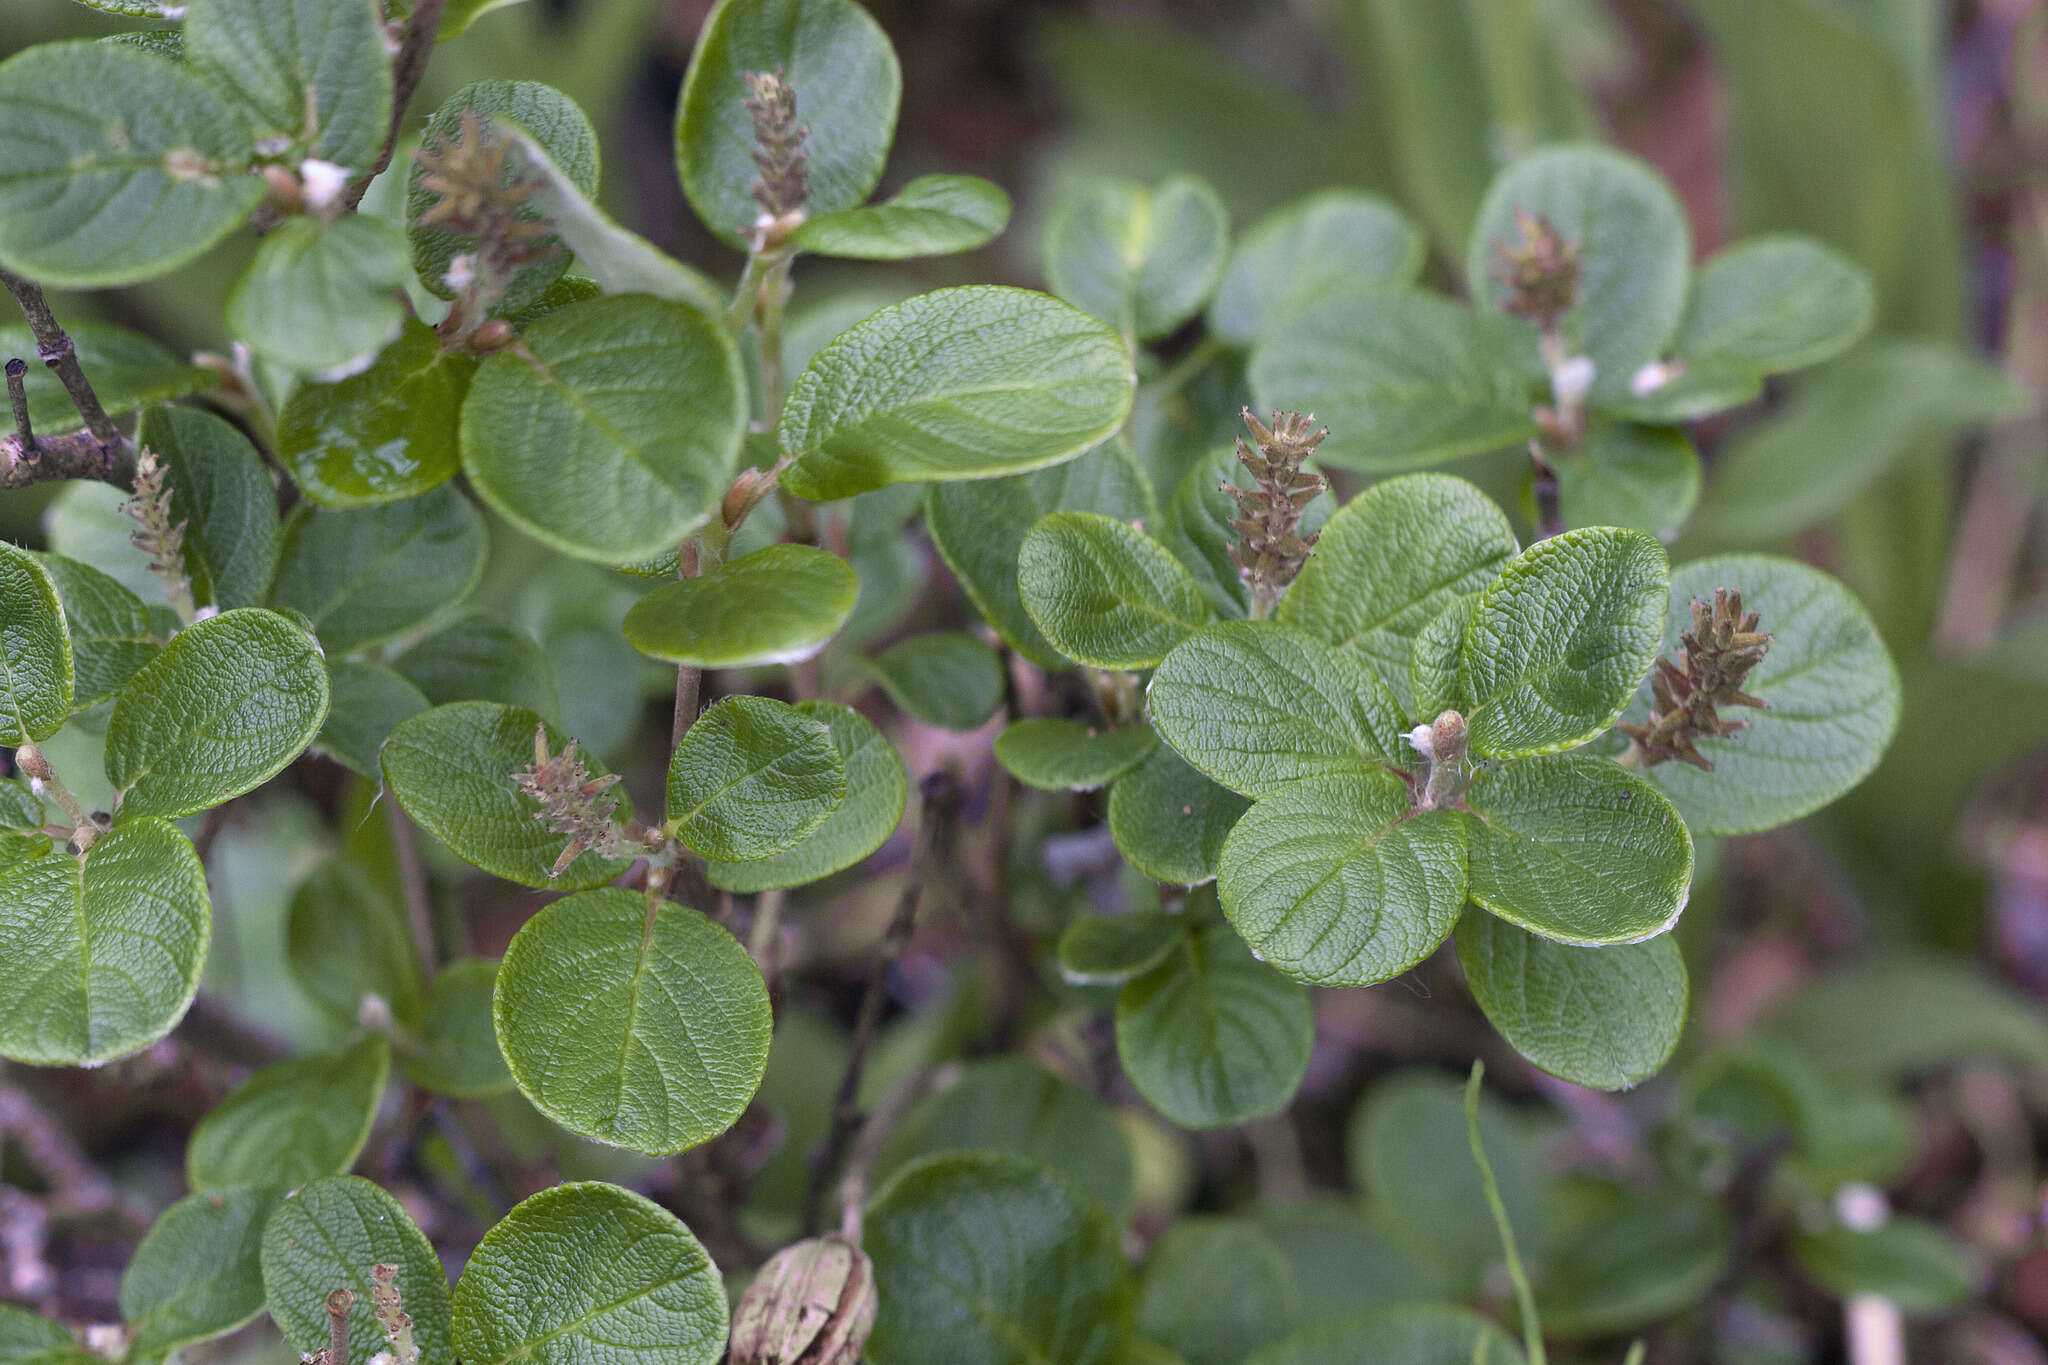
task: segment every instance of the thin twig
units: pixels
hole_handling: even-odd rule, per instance
[[[38,344],[40,357],[64,386],[87,429],[109,450],[128,444],[106,412],[78,362],[73,343],[55,317],[40,286],[0,268],[0,279],[21,309]]]
[[[410,932],[423,979],[431,979],[436,971],[439,958],[426,870],[414,827],[387,788],[385,795],[386,816],[393,841]]]
[[[350,183],[341,199],[345,210],[352,211],[359,207],[372,182],[390,166],[398,141],[402,135],[409,106],[423,77],[440,29],[447,0],[419,0],[408,17],[400,39],[399,49],[393,60],[393,96],[391,120],[380,155],[370,170]]]
[[[325,1304],[329,1319],[330,1339],[327,1355],[328,1365],[350,1365],[350,1318],[355,1300],[354,1292],[346,1287],[333,1290],[326,1297]]]
[[[908,875],[894,914],[870,968],[859,1007],[846,1065],[836,1092],[832,1124],[826,1141],[814,1156],[804,1203],[803,1225],[806,1235],[815,1235],[820,1225],[825,1193],[861,1120],[857,1094],[880,1023],[889,973],[910,942],[924,890],[937,869],[949,859],[959,801],[958,785],[951,773],[942,770],[927,775],[921,783],[920,825]]]
[[[27,362],[16,356],[8,360],[4,370],[19,447],[24,454],[33,455],[37,447],[31,422],[25,383]]]
[[[1559,477],[1540,440],[1532,439],[1529,444],[1529,452],[1533,475],[1535,500],[1537,512],[1537,539],[1547,539],[1562,533],[1566,528],[1561,508]]]
[[[861,1245],[865,1205],[877,1163],[891,1136],[911,1109],[925,1097],[950,1090],[962,1076],[961,1064],[956,1061],[916,1071],[896,1082],[873,1107],[849,1149],[838,1194],[841,1210],[840,1234],[856,1246]]]

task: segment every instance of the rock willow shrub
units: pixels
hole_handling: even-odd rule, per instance
[[[269,1312],[295,1344],[327,1361],[714,1362],[729,1344],[726,1291],[700,1239],[667,1209],[608,1183],[539,1192],[485,1234],[450,1296],[431,1247],[392,1197],[350,1174],[390,1084],[456,1097],[517,1090],[570,1133],[655,1156],[705,1145],[745,1114],[769,1068],[776,915],[787,891],[858,865],[898,828],[911,786],[871,720],[816,693],[820,676],[877,681],[908,714],[966,731],[1003,707],[1013,659],[1084,682],[1094,716],[1010,716],[994,755],[1030,788],[1107,792],[1108,830],[1136,872],[1178,889],[1154,912],[1074,920],[1056,950],[1070,981],[1113,989],[1117,1054],[1156,1109],[1190,1128],[1244,1123],[1285,1107],[1310,1060],[1310,986],[1384,983],[1450,942],[1486,1016],[1535,1065],[1587,1086],[1634,1085],[1671,1056],[1687,1009],[1686,971],[1668,932],[1688,901],[1697,838],[1764,830],[1827,805],[1876,765],[1899,709],[1893,669],[1864,610],[1827,576],[1789,560],[1744,554],[1669,566],[1661,542],[1693,509],[1699,465],[1680,423],[1750,399],[1765,377],[1836,355],[1869,327],[1872,292],[1857,270],[1813,241],[1743,241],[1694,270],[1683,214],[1651,170],[1601,147],[1546,147],[1505,169],[1478,218],[1460,303],[1418,289],[1421,235],[1386,203],[1334,190],[1278,210],[1237,238],[1203,182],[1083,182],[1052,216],[1045,272],[1055,292],[971,285],[801,320],[787,308],[802,255],[893,261],[980,247],[1007,223],[1004,192],[975,178],[930,174],[877,202],[901,84],[889,42],[853,0],[725,0],[705,23],[674,125],[680,183],[703,223],[746,257],[734,291],[669,258],[599,210],[600,146],[581,110],[545,84],[479,81],[428,119],[401,193],[381,194],[430,45],[489,5],[361,0],[105,0],[110,11],[181,25],[27,51],[0,65],[0,260],[47,373],[12,364],[6,487],[59,478],[122,485],[154,588],[74,559],[0,545],[0,735],[24,781],[0,790],[0,1055],[34,1065],[100,1065],[164,1038],[192,1003],[209,947],[208,889],[182,820],[251,792],[312,749],[385,786],[406,818],[485,874],[558,893],[492,962],[431,963],[360,867],[336,860],[301,887],[288,927],[294,972],[351,1041],[258,1069],[191,1136],[188,1196],[150,1230],[121,1286],[127,1356],[150,1360]],[[813,1170],[806,1221],[845,1161],[841,1233],[785,1251],[741,1316],[734,1360],[840,1362],[945,1362],[1162,1360],[1207,1338],[1189,1288],[1245,1234],[1177,1228],[1135,1290],[1121,1248],[1129,1159],[1091,1100],[1048,1081],[928,1072],[859,1123],[860,1042]],[[568,707],[534,641],[499,617],[451,611],[483,575],[490,542],[479,506],[609,584],[638,583],[623,638],[678,671],[674,733],[658,806],[641,810],[557,721]],[[173,272],[252,223],[259,236],[224,313],[241,358],[192,366],[117,328],[62,329],[38,287],[115,287]],[[1178,383],[1146,347],[1201,319],[1201,357],[1243,357],[1248,439],[1164,461],[1133,392]],[[1364,1318],[1257,1357],[1288,1361],[1516,1350],[1482,1321],[1445,1306]],[[861,658],[916,594],[903,529],[916,515],[995,636],[921,635]],[[1508,446],[1528,450],[1538,536],[1528,544],[1476,485],[1435,473],[1383,478],[1335,507],[1327,471],[1385,474]],[[922,781],[916,865],[862,1009],[866,1035],[960,797],[941,773]],[[870,1201],[867,1181],[905,1104],[959,1081],[926,1124],[971,1148],[910,1165]],[[104,811],[77,797],[48,748],[76,724],[103,740]],[[4,1359],[83,1360],[62,1330],[5,1309]],[[801,698],[701,697],[704,669],[730,670]],[[1002,1107],[1040,1088],[1059,1129],[1032,1137]]]

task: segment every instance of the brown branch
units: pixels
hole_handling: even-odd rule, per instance
[[[326,1355],[327,1365],[350,1365],[350,1317],[356,1300],[353,1291],[345,1287],[333,1290],[326,1296],[325,1305],[329,1317],[330,1343]]]
[[[387,788],[387,819],[394,846],[409,929],[424,981],[431,980],[437,970],[438,953],[433,914],[425,864],[414,827]]]
[[[124,438],[117,447],[105,446],[87,429],[56,436],[36,436],[32,449],[25,449],[19,433],[0,434],[0,488],[11,489],[52,480],[99,480],[125,488],[132,485],[135,467],[133,449]]]
[[[21,309],[38,344],[41,360],[58,376],[87,427],[102,444],[111,448],[126,445],[125,439],[106,412],[76,358],[74,345],[55,317],[40,286],[0,268],[0,279]]]
[[[920,784],[921,803],[919,831],[907,877],[894,915],[867,976],[846,1064],[836,1093],[832,1124],[826,1140],[813,1159],[804,1203],[803,1225],[806,1236],[815,1235],[820,1225],[825,1193],[861,1120],[857,1094],[880,1023],[889,971],[901,957],[911,939],[920,900],[934,872],[949,859],[959,801],[958,785],[951,773],[941,770],[927,775]]]
[[[956,1085],[963,1071],[958,1061],[914,1072],[898,1081],[875,1105],[849,1149],[838,1194],[841,1207],[841,1235],[856,1246],[862,1244],[864,1209],[873,1181],[874,1172],[887,1142],[912,1108],[927,1096],[944,1092]]]
[[[393,98],[391,118],[385,142],[377,160],[368,172],[350,183],[341,201],[346,211],[353,211],[359,207],[374,179],[389,168],[404,128],[407,112],[424,74],[439,32],[447,0],[418,0],[408,17],[400,38],[399,49],[393,60]]]

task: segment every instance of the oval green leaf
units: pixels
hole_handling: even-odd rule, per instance
[[[684,83],[676,117],[675,151],[684,189],[699,218],[728,244],[745,249],[759,212],[749,189],[758,176],[752,122],[746,107],[748,74],[780,73],[795,94],[797,120],[808,129],[803,145],[808,194],[804,207],[813,218],[863,204],[878,182],[895,128],[902,81],[896,56],[880,25],[853,0],[724,0],[705,22]]]
[[[744,862],[707,861],[708,879],[720,889],[744,893],[807,884],[859,863],[882,845],[900,824],[907,797],[907,779],[903,763],[881,732],[852,708],[832,701],[797,702],[794,711],[823,723],[845,769],[845,791],[836,808],[816,830],[789,849],[766,858]]]
[[[815,655],[842,626],[854,608],[860,586],[853,570],[838,556],[810,546],[778,543],[731,561],[712,573],[662,584],[637,601],[622,623],[627,638],[637,650],[654,658],[705,668],[734,668],[799,662]]]
[[[1676,535],[1692,512],[1699,496],[1702,476],[1698,455],[1687,435],[1673,428],[1595,422],[1578,450],[1554,458],[1561,510],[1569,527],[1614,526],[1643,531],[1664,540]]]
[[[0,64],[0,144],[12,149],[0,181],[0,261],[51,288],[100,288],[128,284],[165,274],[197,257],[238,226],[266,193],[262,181],[243,173],[253,155],[252,134],[241,116],[197,74],[179,63],[136,47],[82,41],[39,45]]]
[[[1110,793],[1108,825],[1119,852],[1140,872],[1160,882],[1194,886],[1215,879],[1225,838],[1250,804],[1245,798],[1204,776],[1168,745],[1157,745],[1141,764],[1117,780]]]
[[[1174,647],[1212,619],[1213,611],[1189,572],[1163,546],[1130,525],[1096,512],[1058,512],[1039,522],[1024,538],[1018,559],[1018,586],[1023,605],[1047,640],[1063,654],[1092,667],[1122,670],[1153,668]]]
[[[761,697],[725,698],[700,714],[670,758],[666,791],[669,828],[686,844],[704,857],[739,862],[769,857],[792,848],[823,824],[845,795],[846,768],[823,722],[786,704]]]
[[[1687,900],[1693,868],[1693,844],[1683,819],[1653,786],[1608,760],[1577,754],[1543,756],[1486,769],[1473,780],[1464,797],[1470,896],[1478,904],[1517,925],[1563,944],[1594,945],[1633,943],[1660,934],[1672,926]]]
[[[107,730],[106,776],[120,794],[118,813],[124,818],[149,815],[176,817],[195,813],[247,792],[280,772],[310,744],[325,720],[329,699],[327,674],[318,643],[290,619],[262,608],[238,608],[190,626],[130,679],[117,697]]]
[[[309,506],[300,508],[286,525],[270,604],[299,612],[310,621],[324,648],[339,656],[402,637],[468,595],[482,576],[489,541],[482,515],[457,489],[443,487],[425,496],[381,506],[341,510]]]
[[[137,441],[155,451],[167,469],[171,523],[185,525],[181,552],[196,604],[228,608],[263,604],[276,568],[279,537],[276,483],[251,441],[227,421],[195,406],[159,406],[144,414]]]
[[[670,1155],[698,1145],[726,1130],[746,1108],[764,1073],[772,1023],[765,982],[745,950],[729,933],[694,910],[662,900],[650,907],[639,893],[609,887],[565,898],[546,907],[515,935],[498,972],[493,1011],[498,1041],[516,1084],[543,1114],[580,1136],[652,1155]]]
[[[184,1014],[196,992],[210,938],[210,905],[203,870],[189,840],[166,822],[148,819],[125,822],[98,840],[82,860],[57,851],[0,869],[0,956],[19,967],[0,978],[0,1055],[35,1065],[94,1065],[138,1050],[165,1036]]]
[[[549,657],[529,632],[496,613],[477,611],[464,614],[422,640],[393,661],[393,668],[436,706],[463,701],[490,701],[529,709],[550,719],[559,712],[559,698]]]
[[[1960,1306],[1978,1292],[1985,1275],[1973,1256],[1946,1228],[1929,1220],[1895,1216],[1875,1230],[1860,1231],[1837,1225],[1822,1232],[1796,1234],[1792,1242],[1795,1260],[1806,1275],[1828,1292],[1843,1298],[1866,1294],[1882,1296],[1902,1311],[1916,1316],[1941,1314]]]
[[[515,1360],[540,1365],[642,1365],[651,1358],[669,1365],[712,1365],[723,1356],[730,1315],[717,1269],[693,1234],[674,1216],[651,1201],[613,1185],[586,1182],[559,1185],[527,1198],[487,1232],[467,1264],[452,1296],[452,1333],[456,1355],[467,1365],[507,1365]]]
[[[1655,539],[1638,532],[1605,527],[1564,532],[1534,545],[1513,560],[1483,591],[1466,636],[1461,663],[1461,690],[1474,704],[1469,716],[1471,751],[1483,757],[1509,757],[1562,751],[1595,738],[1618,719],[1654,661],[1669,589],[1667,558]]]
[[[1740,589],[1745,610],[1760,613],[1759,628],[1773,636],[1769,651],[1744,682],[1743,690],[1767,703],[1767,709],[1727,708],[1723,717],[1746,722],[1734,736],[1701,738],[1697,748],[1715,767],[1705,772],[1680,762],[1650,767],[1645,777],[1671,800],[1695,832],[1711,837],[1767,830],[1818,810],[1858,784],[1877,766],[1897,726],[1900,708],[1899,676],[1882,639],[1862,604],[1836,580],[1795,560],[1748,554],[1715,557],[1685,565],[1673,576],[1666,648],[1675,651],[1679,634],[1690,627],[1692,601],[1712,602],[1716,588]],[[1647,714],[1649,699],[1643,694],[1631,709],[1631,720]]]
[[[1189,1365],[1238,1365],[1251,1353],[1285,1335],[1300,1315],[1300,1301],[1290,1268],[1268,1234],[1252,1219],[1199,1215],[1178,1220],[1149,1248],[1139,1285],[1134,1324],[1145,1338],[1173,1349]]]
[[[293,893],[286,920],[285,957],[294,981],[303,993],[344,1027],[353,1027],[362,1019],[366,1000],[373,997],[383,1002],[402,1024],[417,1025],[425,998],[418,968],[397,905],[361,865],[343,857],[320,864]]]
[[[1343,654],[1299,630],[1272,622],[1230,621],[1203,630],[1173,650],[1154,674],[1146,694],[1153,723],[1163,739],[1205,775],[1244,795],[1259,796],[1301,777],[1372,771],[1388,765],[1405,767],[1399,709],[1390,693],[1357,656]]]
[[[1156,733],[1143,724],[1121,729],[1103,729],[1077,720],[1034,718],[1012,722],[995,741],[995,758],[1010,774],[1028,786],[1047,791],[1097,790],[1141,763],[1157,744]]]
[[[898,707],[921,720],[947,730],[971,731],[986,723],[1003,703],[1005,691],[1004,667],[999,655],[979,638],[961,632],[941,632],[905,639],[867,662],[867,668]]]
[[[345,1172],[361,1153],[376,1115],[388,1073],[390,1049],[383,1035],[370,1035],[339,1052],[297,1057],[260,1068],[209,1112],[194,1129],[186,1151],[186,1178],[195,1191],[225,1190],[237,1186],[293,1187],[316,1178]]]
[[[89,565],[59,555],[45,554],[40,559],[56,587],[73,653],[74,690],[71,709],[76,713],[111,698],[141,667],[158,654],[178,623],[165,607],[157,617],[121,583]]]
[[[279,418],[279,454],[308,498],[322,505],[345,508],[415,497],[445,482],[459,469],[458,413],[477,363],[468,355],[443,353],[433,329],[410,319],[401,325],[398,335],[363,371],[332,383],[304,383],[292,390]]]
[[[1307,991],[1255,957],[1230,925],[1217,919],[1194,929],[1158,967],[1122,987],[1116,1005],[1116,1043],[1123,1069],[1141,1095],[1162,1114],[1185,1127],[1198,1129],[1234,1126],[1276,1113],[1289,1103],[1306,1072],[1313,1036],[1312,1011]]]
[[[398,226],[386,220],[352,213],[327,223],[306,215],[290,218],[262,240],[254,259],[225,299],[225,317],[231,335],[247,344],[261,357],[298,373],[321,373],[350,366],[380,351],[395,335],[406,314],[401,291],[411,274],[406,241]]]
[[[345,1175],[312,1180],[279,1203],[262,1232],[260,1259],[263,1289],[273,1318],[293,1347],[307,1353],[326,1347],[332,1339],[324,1299],[336,1287],[354,1292],[358,1318],[351,1336],[348,1365],[365,1365],[389,1345],[363,1310],[372,1304],[371,1266],[390,1265],[398,1269],[394,1282],[424,1359],[450,1360],[450,1295],[445,1272],[431,1244],[398,1200],[366,1179]]]
[[[1664,934],[1642,943],[1589,947],[1561,945],[1486,913],[1474,911],[1460,918],[1455,933],[1457,956],[1469,989],[1487,1018],[1522,1056],[1544,1071],[1575,1084],[1603,1090],[1626,1089],[1659,1072],[1676,1049],[1689,1007],[1689,984],[1684,960],[1672,935]]]
[[[1010,217],[1010,198],[999,186],[973,176],[928,175],[914,179],[889,201],[810,218],[793,233],[792,243],[801,250],[834,257],[873,260],[898,260],[963,252],[983,246],[1002,231]]]
[[[428,698],[408,680],[381,664],[350,660],[333,664],[329,670],[330,704],[328,716],[312,747],[358,774],[375,780],[379,775],[379,757],[383,743],[398,724],[431,707]]]
[[[186,59],[217,87],[233,95],[250,121],[259,143],[366,172],[376,162],[390,124],[393,93],[392,59],[386,48],[381,10],[374,0],[207,0],[192,8],[185,25]]]
[[[1465,838],[1452,814],[1439,811],[1413,813],[1406,785],[1385,770],[1321,776],[1285,785],[1255,802],[1224,843],[1217,888],[1225,913],[1259,958],[1298,980],[1323,986],[1358,987],[1389,980],[1417,965],[1440,945],[1456,924],[1466,893]]]
[[[1078,914],[1058,939],[1057,956],[1061,976],[1071,984],[1091,986],[1123,984],[1155,968],[1177,946],[1188,930],[1188,920],[1183,915],[1154,912],[1136,912],[1118,915]]]
[[[1257,340],[1271,320],[1304,305],[1328,288],[1363,279],[1403,285],[1412,282],[1424,263],[1425,243],[1421,234],[1400,211],[1378,197],[1349,190],[1328,190],[1270,212],[1253,225],[1234,248],[1208,310],[1209,332],[1231,345],[1244,349]]]
[[[1246,1358],[1242,1365],[1325,1365],[1337,1361],[1369,1361],[1379,1365],[1520,1365],[1525,1359],[1517,1343],[1492,1322],[1467,1308],[1435,1303],[1403,1303],[1313,1323]]]
[[[1315,550],[1281,600],[1275,618],[1368,661],[1406,709],[1413,701],[1409,665],[1417,637],[1456,597],[1480,591],[1514,556],[1518,547],[1506,516],[1479,488],[1461,479],[1423,473],[1374,484],[1331,516],[1316,541]],[[1436,711],[1414,708],[1421,719],[1433,719]]]
[[[583,853],[556,877],[549,875],[568,840],[539,823],[536,803],[518,788],[511,775],[532,765],[539,716],[530,710],[489,702],[459,702],[425,711],[395,727],[380,753],[383,777],[405,813],[466,861],[494,875],[532,887],[571,890],[604,884],[626,870],[630,863]],[[560,753],[568,741],[551,727],[546,731],[549,753]]]
[[[782,453],[796,462],[783,473],[783,487],[810,500],[835,499],[900,482],[999,477],[1068,461],[1115,433],[1129,413],[1134,380],[1129,358],[1117,336],[1097,320],[1065,303],[1031,291],[995,286],[972,286],[930,292],[876,312],[823,347],[799,376],[782,411],[777,434]]]
[[[74,709],[74,652],[55,580],[34,554],[0,541],[0,745],[15,747],[45,738],[59,729]]]
[[[1154,188],[1122,180],[1090,180],[1073,187],[1054,211],[1045,246],[1045,273],[1054,293],[1112,325],[1124,336],[1147,341],[1169,334],[1202,309],[1222,276],[1229,237],[1227,212],[1215,191],[1198,177],[1178,175]]]
[[[254,1319],[264,1308],[265,1297],[258,1256],[264,1227],[278,1199],[278,1191],[262,1187],[192,1194],[168,1207],[149,1228],[122,1274],[117,1303],[131,1334],[128,1348],[147,1358],[228,1333]]]
[[[525,329],[521,347],[495,354],[479,367],[462,410],[462,464],[483,499],[522,530],[564,553],[609,564],[648,558],[672,548],[712,514],[734,467],[745,422],[744,383],[736,349],[724,328],[705,313],[675,302],[634,295],[591,298],[549,313]]]
[[[484,1098],[509,1091],[515,1086],[495,1037],[494,992],[499,963],[488,959],[462,957],[437,974],[427,1000],[416,1044],[399,1057],[406,1074],[417,1084],[436,1093],[462,1099]]]
[[[873,1260],[880,1307],[867,1353],[875,1365],[1014,1365],[1020,1361],[1057,1361],[1064,1365],[1107,1365],[1125,1333],[1131,1293],[1115,1226],[1074,1179],[1030,1159],[1006,1153],[968,1152],[935,1155],[902,1170],[867,1209],[864,1246]]]

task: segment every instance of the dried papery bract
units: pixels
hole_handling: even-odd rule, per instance
[[[648,851],[646,844],[612,818],[620,798],[614,789],[621,779],[617,774],[588,775],[573,738],[560,753],[550,754],[545,724],[536,727],[533,764],[510,775],[518,787],[541,806],[535,817],[551,831],[567,836],[569,840],[550,872],[557,877],[585,851],[595,851],[605,858],[630,859]]]
[[[1740,589],[1718,588],[1712,605],[1696,599],[1691,604],[1692,628],[1681,636],[1682,646],[1676,663],[1659,657],[1651,677],[1653,706],[1645,724],[1622,723],[1616,727],[1632,740],[1624,761],[1644,768],[1677,758],[1705,771],[1712,771],[1714,764],[1695,748],[1699,737],[1731,737],[1747,723],[1740,719],[1724,719],[1718,712],[1723,705],[1766,709],[1767,703],[1742,691],[1743,682],[1768,651],[1772,636],[1758,631],[1759,613],[1743,611]]]
[[[1266,617],[1312,553],[1316,534],[1302,535],[1299,529],[1305,507],[1328,488],[1325,478],[1301,466],[1329,434],[1316,426],[1313,414],[1274,412],[1270,428],[1258,420],[1247,407],[1240,414],[1254,441],[1237,440],[1237,459],[1252,476],[1253,486],[1247,490],[1228,483],[1221,487],[1236,501],[1240,515],[1227,523],[1239,538],[1229,551],[1252,595],[1254,617]]]
[[[800,1241],[778,1252],[759,1272],[738,1304],[731,1333],[730,1365],[856,1365],[873,1329],[878,1300],[869,1256],[852,1242],[836,1234]]]

